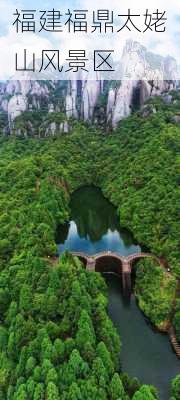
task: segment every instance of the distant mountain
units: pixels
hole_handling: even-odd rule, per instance
[[[177,68],[176,61],[170,57],[165,58],[148,52],[143,46],[136,42],[128,41],[124,48],[121,60],[117,67],[119,70],[119,74],[123,79],[115,81],[109,81],[102,79],[94,81],[87,79],[83,81],[79,75],[78,80],[68,81],[62,81],[55,80],[49,81],[23,80],[19,81],[15,80],[11,80],[6,82],[0,82],[0,124],[5,134],[11,134],[15,128],[16,134],[21,134],[21,126],[16,129],[16,120],[21,114],[25,112],[29,128],[33,130],[33,122],[30,113],[33,114],[33,118],[41,123],[45,130],[47,135],[56,133],[56,131],[68,131],[68,121],[71,117],[89,122],[110,128],[115,128],[120,120],[129,115],[132,111],[137,109],[142,106],[147,99],[152,96],[156,96],[176,88],[178,84],[176,80]],[[64,114],[65,118],[58,117],[59,112]],[[143,73],[147,80],[140,79]],[[46,124],[47,114],[49,119]]]

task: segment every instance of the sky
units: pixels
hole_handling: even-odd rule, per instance
[[[1,52],[0,71],[0,80],[6,79],[13,73],[15,65],[14,60],[16,52],[21,53],[26,48],[31,52],[39,54],[42,49],[62,49],[65,58],[69,49],[77,49],[77,44],[79,49],[85,49],[88,51],[92,51],[97,48],[109,48],[115,49],[114,58],[118,60],[127,39],[136,40],[146,47],[149,51],[165,56],[169,55],[175,58],[180,66],[180,0],[128,0],[124,1],[116,0],[85,0],[6,0],[0,0],[0,48]],[[68,8],[71,10],[76,9],[89,10],[89,19],[92,14],[92,10],[103,9],[113,10],[115,14],[126,14],[129,7],[135,13],[143,14],[147,8],[153,12],[157,9],[167,12],[166,32],[163,33],[147,32],[143,34],[136,31],[130,32],[126,29],[121,32],[121,34],[116,34],[107,36],[99,35],[87,35],[83,33],[70,35],[66,32],[60,33],[26,33],[16,34],[15,27],[11,26],[14,20],[13,14],[17,8],[19,12],[23,9],[34,9],[38,12],[41,10],[52,10],[53,8],[62,10],[62,13],[66,12]]]

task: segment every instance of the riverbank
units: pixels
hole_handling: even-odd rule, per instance
[[[180,359],[180,345],[177,340],[175,331],[173,326],[171,326],[168,331],[169,336],[172,347],[178,358]]]
[[[123,298],[118,277],[107,274],[106,277],[106,281],[108,285],[109,300],[109,304],[108,308],[110,317],[118,331],[122,342],[121,358],[122,371],[127,373],[131,376],[135,376],[142,381],[148,384],[152,384],[158,388],[161,400],[169,400],[170,396],[170,381],[179,371],[179,361],[173,351],[167,334],[162,334],[155,329],[150,322],[144,315],[139,308],[135,296],[131,296],[131,302],[126,302]]]
[[[138,297],[136,293],[134,293],[135,298],[138,306],[140,310],[143,314],[146,320],[148,321],[152,328],[153,329],[159,333],[162,334],[168,335],[170,343],[171,343],[172,349],[175,353],[178,359],[180,359],[180,345],[177,339],[175,330],[173,326],[169,320],[165,323],[160,326],[153,325],[151,321],[146,315],[143,310],[140,306]]]

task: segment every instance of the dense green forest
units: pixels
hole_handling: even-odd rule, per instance
[[[159,327],[162,331],[168,329],[170,321],[171,310],[173,309],[173,302],[175,298],[176,294],[176,281],[175,277],[171,274],[167,272],[163,271],[162,267],[157,265],[156,261],[147,259],[138,263],[136,271],[136,277],[135,292],[139,301],[139,305],[147,317],[149,317],[151,321],[155,326]]]
[[[138,241],[156,255],[165,257],[172,271],[168,274],[148,260],[141,262],[137,265],[136,280],[136,291],[140,307],[155,325],[163,326],[170,322],[174,324],[178,339],[180,335],[180,314],[179,303],[176,299],[178,288],[179,267],[178,248],[179,241],[178,232],[178,190],[179,176],[177,171],[178,163],[177,153],[180,134],[180,126],[175,123],[174,116],[179,108],[180,101],[179,94],[173,92],[174,100],[173,105],[167,105],[159,98],[149,101],[150,110],[153,103],[156,113],[151,113],[145,118],[140,111],[121,122],[117,130],[108,135],[97,129],[76,121],[72,122],[72,132],[68,135],[62,135],[55,138],[31,138],[1,137],[0,142],[0,349],[0,399],[17,400],[87,400],[91,399],[104,400],[153,400],[158,398],[156,390],[149,386],[140,384],[136,378],[132,379],[120,371],[119,358],[120,342],[116,331],[107,315],[107,295],[104,280],[96,273],[87,273],[78,260],[65,253],[57,263],[56,258],[57,251],[55,237],[58,225],[68,220],[70,212],[69,207],[70,194],[82,185],[94,184],[101,188],[106,197],[117,207],[121,225],[130,229]],[[180,391],[180,381],[178,376],[172,383],[172,400],[178,400]],[[22,114],[21,123],[26,118]]]

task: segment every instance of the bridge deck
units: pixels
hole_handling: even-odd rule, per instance
[[[102,257],[113,257],[118,259],[124,263],[125,262],[129,263],[134,260],[141,258],[153,258],[157,260],[160,264],[160,259],[154,255],[150,253],[141,252],[137,253],[134,253],[127,256],[121,255],[119,253],[108,251],[102,251],[104,252],[100,252],[93,255],[91,255],[81,252],[72,252],[71,254],[75,256],[84,258],[88,260],[89,258],[93,259],[92,258],[96,260]]]
[[[131,274],[132,264],[133,261],[142,258],[152,258],[156,259],[159,264],[161,265],[161,261],[154,255],[150,253],[144,253],[146,252],[138,253],[134,253],[127,256],[124,256],[119,254],[115,252],[107,251],[103,251],[105,252],[101,252],[94,255],[90,255],[82,252],[72,252],[71,254],[80,258],[84,259],[86,262],[86,267],[88,270],[95,271],[96,269],[96,261],[97,261],[104,257],[107,257],[116,259],[120,261],[122,266],[122,273],[127,274]]]

